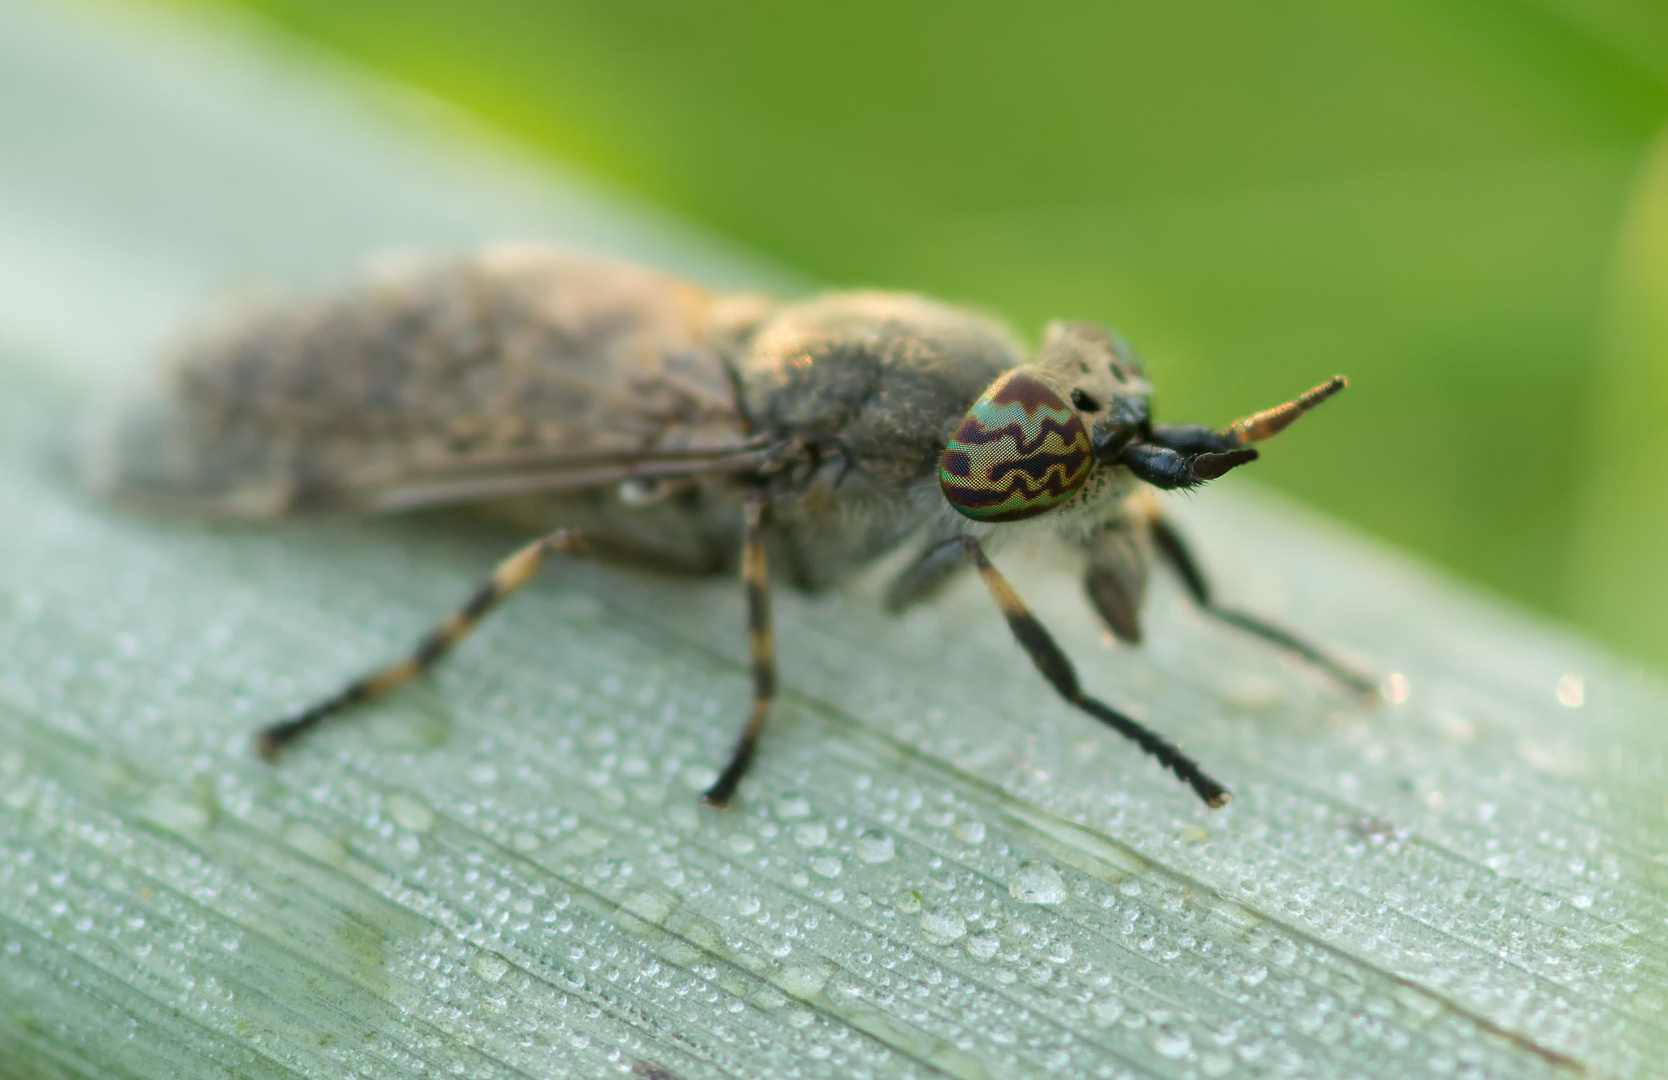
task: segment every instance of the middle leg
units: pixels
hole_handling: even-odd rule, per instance
[[[940,591],[956,573],[964,569],[967,563],[961,544],[961,536],[957,535],[933,537],[911,564],[898,573],[888,586],[884,598],[885,610],[895,614],[928,600]]]
[[[752,701],[748,721],[732,752],[731,757],[717,780],[703,795],[702,801],[716,808],[726,808],[754,755],[758,738],[774,697],[775,689],[774,647],[770,608],[768,566],[763,534],[763,524],[767,506],[764,496],[752,495],[744,502],[744,525],[741,570],[748,611],[748,638],[754,684]]]

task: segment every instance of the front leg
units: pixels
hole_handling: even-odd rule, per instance
[[[1015,637],[1039,671],[1066,701],[1130,739],[1188,784],[1212,808],[1222,807],[1231,800],[1231,794],[1174,744],[1123,713],[1084,693],[1072,664],[1006,580],[989,561],[977,539],[970,538],[945,542],[959,547],[960,555],[975,566]]]
[[[1149,522],[1153,542],[1158,552],[1177,574],[1188,593],[1201,610],[1220,621],[1258,637],[1302,659],[1311,665],[1324,671],[1368,701],[1377,700],[1378,691],[1375,679],[1354,669],[1290,632],[1253,615],[1221,605],[1214,597],[1207,579],[1179,532],[1164,518],[1154,512]]]

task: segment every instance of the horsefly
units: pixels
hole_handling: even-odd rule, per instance
[[[885,594],[893,611],[924,601],[961,568],[974,567],[1034,667],[1065,701],[1132,740],[1215,808],[1231,795],[1175,744],[1083,690],[1073,664],[987,556],[987,550],[1028,527],[1048,527],[1087,554],[1087,597],[1118,640],[1138,643],[1150,552],[1169,566],[1202,611],[1297,656],[1368,698],[1374,682],[1283,629],[1218,603],[1180,535],[1159,511],[1151,489],[1192,489],[1258,457],[1253,447],[1345,387],[1336,377],[1286,403],[1220,429],[1152,423],[1143,366],[1122,338],[1091,322],[1053,322],[1030,359],[1008,330],[985,317],[909,294],[837,292],[795,302],[714,293],[643,268],[545,248],[507,247],[410,268],[335,298],[257,312],[176,356],[163,398],[115,413],[89,445],[87,479],[97,488],[194,513],[263,518],[318,509],[392,510],[534,498],[553,529],[508,556],[470,598],[400,659],[258,733],[256,747],[269,760],[318,725],[423,673],[557,552],[617,553],[702,572],[739,572],[745,593],[753,688],[747,723],[704,801],[726,806],[752,759],[776,689],[768,564],[784,566],[791,585],[816,590],[905,545],[913,557]]]

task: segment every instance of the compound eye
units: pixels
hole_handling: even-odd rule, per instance
[[[1014,521],[1041,514],[1065,501],[1084,484],[1093,462],[1089,436],[1077,413],[1040,380],[1020,369],[1001,377],[975,402],[953,434],[940,460],[940,483],[945,497],[959,513],[981,523]]]

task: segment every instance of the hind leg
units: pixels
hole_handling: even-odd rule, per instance
[[[489,577],[462,606],[422,638],[410,654],[400,661],[348,683],[344,688],[289,718],[260,730],[256,742],[257,753],[273,762],[286,747],[316,727],[345,710],[382,695],[407,682],[433,666],[487,614],[531,580],[553,552],[575,550],[581,543],[580,536],[575,530],[558,529],[521,548],[500,563]]]

